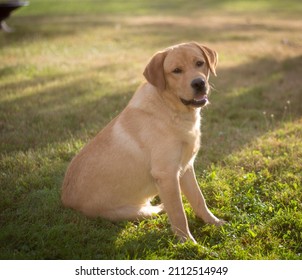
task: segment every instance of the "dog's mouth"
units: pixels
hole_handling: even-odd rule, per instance
[[[186,100],[182,98],[180,98],[181,101],[184,105],[189,106],[197,107],[201,107],[205,106],[208,102],[208,98],[207,95],[202,95],[197,97],[196,97],[190,100]]]

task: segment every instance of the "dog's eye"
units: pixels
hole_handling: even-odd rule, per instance
[[[178,74],[182,73],[182,69],[178,68],[175,68],[172,72],[176,74]]]
[[[200,67],[204,65],[204,61],[197,61],[196,64],[197,67]]]

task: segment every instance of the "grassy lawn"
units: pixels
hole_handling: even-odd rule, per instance
[[[79,1],[35,0],[29,6],[16,11],[7,23],[17,31],[10,34],[0,34],[0,259],[302,259],[302,34],[302,1],[257,1],[161,0],[143,1]],[[209,106],[203,110],[202,147],[195,165],[198,180],[211,210],[229,223],[219,228],[205,224],[195,216],[185,199],[185,207],[191,231],[199,244],[187,243],[179,244],[171,233],[166,215],[142,221],[113,223],[102,219],[89,219],[74,211],[63,208],[60,202],[60,188],[67,165],[80,148],[124,108],[135,90],[143,80],[142,72],[150,56],[156,51],[173,44],[192,40],[201,42],[215,49],[221,55],[216,77],[211,80],[213,87]]]

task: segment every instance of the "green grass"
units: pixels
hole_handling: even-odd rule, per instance
[[[31,5],[18,11],[8,20],[8,24],[17,30],[14,34],[0,34],[0,259],[302,259],[302,140],[302,95],[301,74],[302,70],[301,1],[232,1],[63,1],[31,1]],[[210,99],[211,103],[203,112],[202,147],[196,162],[197,177],[211,210],[229,223],[219,228],[205,224],[195,216],[186,200],[184,201],[191,231],[198,243],[179,244],[170,230],[166,214],[139,222],[112,223],[102,219],[89,219],[74,211],[63,208],[60,202],[60,188],[67,165],[80,148],[125,107],[137,87],[143,80],[142,71],[150,56],[156,51],[173,44],[192,40],[199,41],[216,49],[220,56],[217,78],[210,79],[214,87]]]

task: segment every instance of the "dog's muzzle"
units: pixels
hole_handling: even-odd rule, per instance
[[[186,100],[182,98],[180,98],[183,104],[187,106],[200,107],[201,107],[207,104],[208,103],[207,92],[208,94],[208,89],[206,85],[206,81],[202,78],[197,78],[193,80],[192,79],[191,86],[193,88],[195,97],[194,98],[190,100]]]

